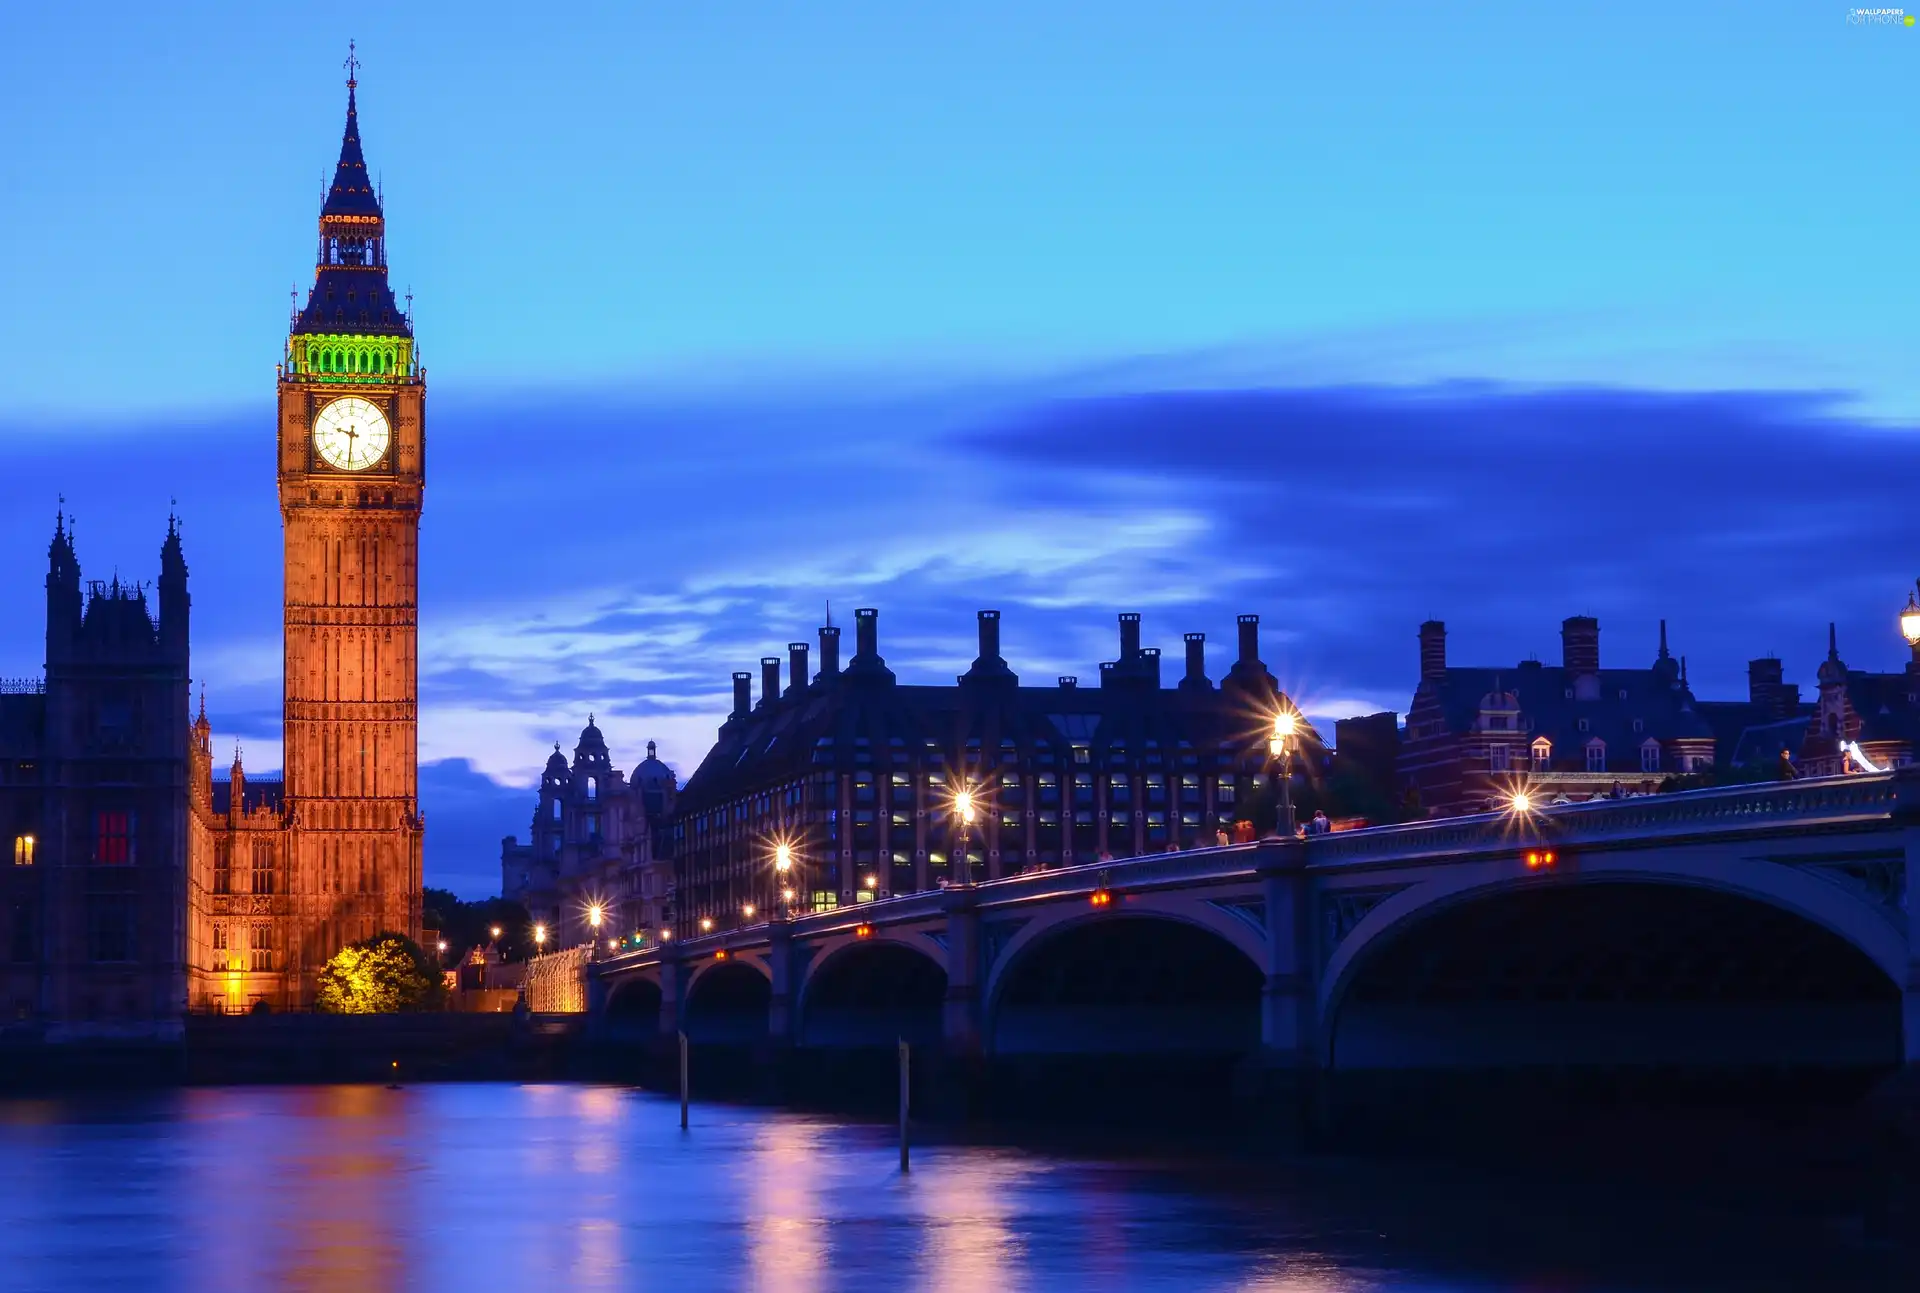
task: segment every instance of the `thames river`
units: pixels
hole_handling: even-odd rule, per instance
[[[1503,1181],[1458,1169],[1338,1160],[1266,1163],[1163,1153],[1149,1159],[975,1145],[922,1145],[903,1176],[891,1128],[765,1110],[699,1105],[685,1134],[673,1101],[609,1085],[451,1085],[209,1089],[0,1103],[0,1288],[28,1290],[565,1290],[1265,1290],[1312,1293],[1358,1290],[1823,1290],[1903,1287],[1892,1257],[1835,1219],[1742,1215],[1660,1192]]]

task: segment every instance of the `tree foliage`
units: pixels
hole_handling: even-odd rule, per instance
[[[498,926],[503,932],[497,946],[504,961],[521,960],[526,955],[531,934],[532,920],[526,908],[513,900],[497,897],[466,903],[449,891],[430,887],[423,891],[423,908],[426,924],[438,930],[447,943],[449,958],[458,958],[475,946],[493,942],[490,930]]]
[[[403,934],[385,931],[340,949],[321,970],[316,1008],[325,1013],[359,1014],[433,1010],[444,1007],[446,992],[442,975],[434,959]]]

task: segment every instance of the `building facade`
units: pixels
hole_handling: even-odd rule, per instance
[[[646,757],[628,777],[615,766],[603,736],[590,715],[569,763],[557,743],[542,776],[528,841],[509,836],[502,840],[502,895],[522,904],[536,922],[547,927],[553,947],[571,947],[592,937],[588,916],[595,905],[602,910],[602,939],[658,938],[659,930],[670,927],[674,893],[669,824],[677,805],[678,786],[674,772],[657,758],[655,742],[648,741]]]
[[[901,685],[879,652],[877,610],[856,610],[856,652],[843,670],[838,627],[819,630],[820,669],[809,674],[809,643],[789,643],[785,690],[778,656],[761,659],[761,699],[753,701],[751,673],[735,673],[733,707],[712,748],[682,792],[672,830],[677,890],[673,925],[683,933],[747,923],[786,904],[816,911],[937,887],[955,878],[962,833],[953,808],[954,791],[969,786],[977,798],[977,819],[965,834],[966,876],[979,881],[1028,870],[1212,843],[1234,820],[1237,801],[1272,790],[1268,742],[1276,712],[1294,709],[1258,656],[1258,616],[1239,617],[1239,657],[1217,686],[1206,675],[1204,633],[1185,634],[1186,671],[1174,686],[1163,686],[1159,650],[1140,646],[1140,616],[1121,614],[1119,658],[1101,665],[1097,688],[1063,676],[1053,686],[1024,686],[999,653],[999,612],[978,613],[978,657],[953,686]],[[1325,763],[1320,739],[1303,723],[1297,767],[1305,773]],[[784,875],[774,865],[784,842],[792,864]]]
[[[1581,615],[1562,622],[1563,660],[1556,666],[1529,659],[1506,667],[1454,666],[1447,660],[1445,624],[1435,620],[1422,625],[1419,632],[1420,679],[1411,702],[1400,757],[1401,778],[1429,817],[1474,813],[1505,806],[1521,788],[1538,804],[1653,791],[1669,776],[1707,771],[1717,760],[1716,732],[1691,693],[1683,661],[1669,654],[1664,621],[1655,658],[1645,667],[1602,668],[1598,621]]]
[[[169,520],[154,607],[142,585],[83,580],[64,513],[56,523],[46,584],[46,659],[43,679],[0,681],[0,823],[11,854],[0,880],[0,1030],[23,1030],[51,1041],[115,1037],[167,1041],[179,1038],[187,991],[183,921],[188,832],[187,789],[189,655],[187,574],[177,522]]]
[[[275,793],[235,776],[223,796],[211,780],[211,750],[197,750],[194,845],[188,885],[194,1003],[211,1008],[307,1004],[318,968],[342,945],[387,929],[420,938],[422,818],[417,795],[417,621],[418,533],[424,486],[425,375],[416,355],[410,318],[389,287],[384,216],[366,167],[358,129],[355,80],[349,79],[346,121],[335,176],[321,210],[315,278],[306,305],[294,318],[279,372],[277,461],[284,548],[284,781]]]
[[[1911,658],[1901,672],[1879,673],[1850,669],[1839,655],[1834,625],[1829,626],[1829,653],[1817,671],[1818,695],[1800,741],[1798,765],[1802,775],[1819,776],[1910,765],[1920,740],[1920,643],[1911,648]]]

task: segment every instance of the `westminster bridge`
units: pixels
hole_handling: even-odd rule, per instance
[[[892,1055],[899,1039],[946,1073],[998,1074],[987,1085],[1094,1090],[1149,1071],[1170,1077],[1166,1089],[1210,1092],[1209,1073],[1243,1096],[1421,1076],[1476,1083],[1489,1073],[1573,1073],[1920,1074],[1920,916],[1907,891],[1920,851],[1920,767],[1889,772],[1604,801],[1185,851],[1033,873],[793,917],[599,958],[590,968],[589,1010],[601,1035],[661,1047],[683,1031],[694,1049],[834,1070],[833,1057]]]

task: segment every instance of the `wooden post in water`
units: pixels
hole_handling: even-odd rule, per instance
[[[680,1126],[683,1131],[687,1129],[689,1124],[689,1069],[688,1058],[689,1044],[685,1031],[679,1031],[677,1035],[680,1100]]]
[[[899,1136],[900,1168],[902,1172],[910,1171],[909,1156],[908,1122],[910,1095],[910,1046],[903,1038],[898,1040],[899,1094]]]

